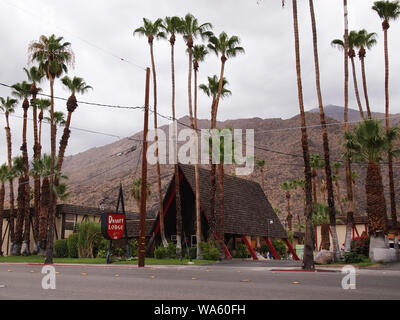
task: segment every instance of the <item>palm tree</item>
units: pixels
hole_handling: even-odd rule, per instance
[[[372,9],[376,11],[379,16],[383,21],[382,26],[384,33],[384,44],[385,66],[385,114],[386,122],[385,120],[386,130],[388,134],[390,130],[389,113],[389,64],[388,41],[388,30],[390,27],[389,21],[398,19],[400,15],[400,1],[376,1]],[[389,186],[390,190],[391,216],[393,227],[397,221],[396,203],[394,182],[393,167],[393,163],[391,153],[389,149],[388,156]],[[399,230],[395,230],[395,244],[398,250],[398,236]]]
[[[48,37],[42,35],[38,41],[33,41],[29,46],[28,51],[30,54],[29,60],[39,62],[39,68],[46,76],[50,83],[50,117],[51,139],[51,155],[50,190],[50,195],[49,202],[53,203],[55,196],[53,192],[55,167],[56,149],[56,138],[54,122],[54,83],[55,79],[61,77],[63,73],[68,71],[67,65],[73,65],[74,59],[74,55],[70,47],[70,42],[63,42],[63,37],[56,37],[54,34]],[[55,212],[52,211],[52,207],[50,204],[49,211],[49,232],[47,233],[48,239],[47,243],[45,264],[53,264],[53,242],[54,220]]]
[[[315,13],[314,7],[313,0],[309,0],[310,12],[312,29],[313,39],[314,62],[315,66],[316,84],[317,93],[320,117],[320,121],[322,129],[323,147],[325,166],[326,183],[328,198],[327,196],[328,203],[331,228],[333,236],[334,254],[336,260],[340,260],[340,251],[337,234],[336,227],[336,220],[335,216],[336,212],[335,206],[333,184],[332,177],[332,173],[330,161],[330,154],[329,141],[327,129],[323,104],[320,80],[319,60],[317,40],[317,31]]]
[[[155,133],[156,151],[156,156],[157,160],[156,164],[158,187],[159,214],[160,218],[160,232],[163,245],[165,248],[168,244],[165,238],[164,224],[162,195],[161,184],[161,174],[158,154],[159,150],[158,151],[157,118],[157,92],[156,71],[154,59],[153,47],[153,43],[154,39],[162,39],[166,38],[166,34],[163,30],[163,19],[158,19],[153,22],[143,17],[143,26],[138,28],[134,30],[134,35],[137,34],[140,36],[146,36],[149,44],[153,78],[153,89],[154,99],[153,104],[154,110],[154,127],[156,134]]]
[[[172,113],[173,127],[172,138],[174,145],[173,158],[174,156],[174,177],[176,194],[175,199],[176,209],[176,213],[177,217],[181,217],[181,195],[180,190],[179,171],[177,153],[177,131],[176,133],[177,127],[175,107],[175,71],[174,50],[176,39],[176,34],[181,33],[181,18],[175,16],[171,17],[166,17],[162,26],[166,33],[170,35],[169,41],[171,46],[171,69],[172,99],[171,103]],[[164,216],[160,214],[160,233],[162,241],[164,246],[166,245],[165,233],[164,228]]]
[[[70,126],[72,114],[78,106],[75,94],[79,93],[80,94],[85,94],[89,89],[93,89],[92,87],[86,84],[83,78],[77,77],[72,78],[72,79],[66,76],[61,79],[62,84],[72,93],[68,99],[66,104],[68,113],[62,138],[61,138],[58,157],[57,170],[61,172],[65,152],[68,142],[70,135]]]
[[[356,99],[358,105],[361,118],[363,121],[365,118],[364,113],[360,97],[356,73],[355,63],[354,59],[356,55],[355,48],[356,47],[357,47],[358,36],[358,32],[353,30],[354,31],[351,31],[348,38],[349,46],[348,55],[350,59],[352,66],[352,70],[353,82]],[[337,48],[341,50],[344,50],[345,45],[344,40],[338,39],[336,39],[331,42],[332,46]]]
[[[314,270],[313,250],[314,244],[313,240],[312,211],[312,192],[311,175],[310,158],[305,114],[304,107],[301,73],[300,53],[299,42],[298,16],[297,11],[297,0],[292,0],[293,12],[294,37],[295,43],[296,67],[298,95],[301,123],[301,137],[305,170],[306,190],[306,208],[305,212],[306,218],[306,224],[305,245],[303,259],[303,268],[307,270]],[[284,5],[286,1],[282,0],[282,5]]]
[[[261,183],[262,189],[264,192],[264,169],[266,162],[265,160],[257,159],[256,158],[256,163],[259,168],[260,168],[261,178]]]
[[[18,184],[17,207],[17,214],[15,228],[15,250],[14,255],[21,255],[21,249],[23,238],[23,230],[25,214],[25,206],[26,190],[25,185],[26,179],[25,181],[24,170],[25,172],[23,157],[17,157],[13,158],[13,166],[12,170],[14,177],[18,177]]]
[[[137,204],[137,206],[140,210],[141,198],[141,188],[142,180],[139,176],[139,178],[135,179],[132,183],[130,191],[132,197],[133,197]],[[147,196],[150,196],[151,195],[151,191],[150,187],[151,187],[150,183],[147,183],[147,187],[146,190]]]
[[[292,229],[292,220],[291,207],[290,205],[291,193],[289,193],[293,190],[295,186],[293,182],[291,181],[287,181],[285,182],[280,184],[281,189],[286,192],[285,193],[286,200],[287,206],[287,217],[286,219],[288,223],[288,227],[291,232]]]
[[[344,22],[344,115],[345,133],[349,133],[348,110],[348,106],[349,102],[348,95],[348,84],[349,72],[348,68],[349,52],[349,41],[348,18],[348,9],[347,0],[343,0]],[[353,188],[351,174],[351,161],[347,147],[346,146],[345,152],[347,155],[345,159],[346,185],[346,189],[347,195],[346,199],[348,204],[346,208],[347,212],[346,231],[346,237],[350,236],[349,235],[349,230],[354,224],[354,212],[355,208]],[[347,241],[345,249],[346,253],[350,251],[349,241]]]
[[[191,128],[196,136],[195,141],[198,141],[197,132],[193,130],[197,130],[197,78],[198,62],[203,61],[207,53],[208,53],[204,46],[194,46],[194,40],[199,36],[203,39],[211,34],[208,30],[212,28],[212,24],[208,23],[199,24],[197,19],[189,13],[181,20],[181,32],[186,43],[189,58],[188,79],[188,104]],[[200,183],[198,162],[196,158],[195,169],[195,182],[196,214],[196,220],[197,258],[201,259],[201,249],[200,245],[201,237],[201,223],[200,200]],[[193,112],[192,89],[192,70],[193,66],[195,71],[195,81],[194,85],[195,89],[194,104],[194,114]],[[177,221],[177,231],[179,228],[179,235],[181,228],[181,216]],[[177,246],[178,255],[181,256],[181,249]],[[198,150],[198,144],[194,147]],[[195,55],[194,60],[193,55]]]
[[[312,170],[312,178],[313,198],[313,202],[316,203],[319,201],[318,193],[317,193],[320,189],[318,182],[318,171],[325,168],[325,161],[323,160],[322,159],[320,154],[312,154],[310,159],[310,163]]]
[[[369,33],[364,29],[359,31],[358,32],[357,37],[356,46],[359,50],[358,55],[361,62],[361,66],[363,85],[364,93],[366,104],[368,119],[372,118],[370,107],[368,94],[367,87],[367,82],[366,78],[365,65],[366,49],[371,49],[377,43],[376,38],[376,33]]]
[[[339,180],[340,180],[339,171],[342,166],[343,165],[339,162],[334,162],[332,166],[335,171],[335,173],[333,177],[333,180],[335,184],[337,196],[337,203],[338,201],[341,216],[344,216],[344,212],[341,200],[341,194]]]
[[[197,130],[198,129],[197,122],[197,94],[198,90],[197,81],[197,77],[199,66],[199,62],[203,62],[208,52],[208,51],[204,45],[194,45],[192,50],[193,58],[194,80],[194,118],[193,120],[194,124],[194,128],[196,131],[196,136],[198,139]],[[195,164],[195,172],[196,206],[196,239],[197,255],[197,259],[201,259],[201,248],[200,244],[201,240],[201,226],[200,191],[200,187],[199,166],[197,162]],[[199,141],[196,138],[195,141]],[[197,143],[196,148],[198,149]]]
[[[32,84],[30,90],[32,111],[33,111],[33,118],[34,144],[33,148],[34,154],[34,159],[39,159],[41,152],[41,146],[39,142],[38,127],[37,107],[36,100],[37,94],[42,90],[36,86],[41,82],[44,77],[43,72],[34,66],[29,69],[24,68],[24,70],[28,79]],[[38,226],[40,210],[40,177],[34,177],[34,209],[33,228],[34,238],[37,239],[38,237]],[[35,247],[34,252],[37,252],[37,243],[35,243]]]
[[[6,98],[0,97],[0,109],[5,113],[6,125],[5,129],[6,133],[7,144],[8,160],[8,167],[10,174],[12,169],[12,144],[11,131],[9,123],[9,115],[15,112],[16,105],[18,101],[9,97]],[[10,211],[9,230],[11,241],[11,254],[14,255],[15,253],[15,231],[14,233],[15,225],[14,220],[15,216],[14,199],[14,191],[13,180],[10,175],[9,182],[9,189]]]
[[[32,84],[23,81],[23,82],[15,84],[11,87],[15,90],[12,93],[12,95],[23,101],[22,107],[24,111],[23,114],[23,133],[22,144],[21,148],[23,161],[24,173],[24,181],[21,182],[25,189],[26,195],[22,196],[24,206],[23,211],[25,230],[23,237],[23,245],[21,250],[23,255],[29,255],[30,229],[30,215],[29,196],[25,196],[29,194],[29,163],[27,147],[27,120],[29,105],[28,99],[30,95]],[[18,250],[22,244],[17,242]],[[18,227],[18,230],[23,230]]]
[[[372,258],[374,248],[380,247],[384,247],[384,236],[387,231],[386,203],[385,199],[380,166],[383,157],[390,150],[391,155],[395,156],[399,154],[400,150],[392,150],[394,142],[399,138],[399,128],[393,128],[385,132],[380,121],[374,120],[366,120],[356,126],[353,132],[345,134],[346,141],[346,145],[350,152],[350,156],[357,161],[361,161],[368,163],[365,187],[367,199],[368,230],[371,237],[370,246],[370,257]]]
[[[39,231],[38,235],[39,249],[38,256],[45,256],[46,254],[47,231],[48,227],[48,222],[49,218],[48,214],[50,203],[50,184],[49,180],[51,173],[51,157],[45,153],[40,159],[33,159],[31,173],[34,176],[38,176],[42,178],[41,189],[40,207],[39,224]]]
[[[301,179],[298,178],[294,179],[292,181],[296,189],[298,186],[304,194],[303,199],[303,212],[305,211],[306,205],[306,188],[305,190],[306,184],[305,179]],[[297,216],[298,223],[300,226],[301,222],[300,216],[298,213]]]
[[[7,180],[8,182],[9,176],[9,170],[7,165],[5,164],[4,164],[0,166],[0,256],[3,256],[2,248],[3,242],[2,243],[3,236],[2,238],[3,230],[2,232],[3,224],[3,218],[5,199],[5,184]]]
[[[44,118],[44,112],[50,108],[51,103],[49,99],[36,99],[35,102],[36,107],[40,110],[38,118],[39,122],[38,138],[39,148],[39,159],[41,156],[41,151],[42,145],[41,147],[42,128],[42,122]]]
[[[330,250],[330,233],[329,229],[330,229],[329,225],[330,221],[329,216],[329,208],[326,204],[318,203],[314,203],[313,222],[314,227],[319,226],[317,225],[321,226],[321,235],[322,249],[325,250]],[[319,249],[318,247],[317,250]]]
[[[210,210],[211,216],[209,220],[210,236],[212,240],[216,240],[216,214],[215,210],[216,194],[216,164],[212,163],[212,159],[210,156],[210,162],[211,170],[210,177],[211,175],[210,196]],[[218,94],[219,81],[216,75],[212,77],[208,77],[208,84],[200,84],[199,87],[207,96],[212,98],[211,109],[211,118],[213,117],[216,98]],[[225,87],[229,84],[225,77],[223,80],[223,86],[221,92],[221,97],[222,99],[231,95],[231,91]]]

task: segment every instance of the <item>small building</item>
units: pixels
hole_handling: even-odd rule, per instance
[[[231,251],[235,249],[238,242],[245,243],[254,259],[258,259],[254,249],[264,244],[271,246],[271,239],[282,239],[287,243],[292,251],[286,232],[259,184],[253,181],[228,175],[224,175],[224,214],[225,254],[227,258],[231,257]],[[180,189],[182,216],[182,239],[190,246],[194,246],[196,242],[195,174],[195,166],[179,164]],[[201,219],[201,233],[202,241],[208,241],[211,214],[210,209],[210,170],[199,167]],[[175,177],[173,174],[163,199],[165,235],[168,241],[176,241],[176,198]],[[161,244],[161,238],[159,232],[159,215],[157,215],[152,231],[153,242],[155,246]],[[216,196],[216,206],[217,218],[219,213],[218,192],[218,176],[216,182],[217,187]]]

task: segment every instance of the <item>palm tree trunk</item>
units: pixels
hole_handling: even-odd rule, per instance
[[[153,78],[153,87],[154,101],[153,105],[154,109],[154,128],[156,131],[155,137],[156,149],[156,166],[157,176],[158,198],[159,206],[160,228],[160,234],[162,242],[164,247],[169,246],[165,238],[164,217],[163,202],[161,184],[161,172],[159,160],[158,134],[157,133],[158,126],[157,125],[157,91],[156,72],[154,59],[153,48],[153,43],[149,41],[150,49],[151,59]],[[178,232],[177,234],[177,242],[178,240]],[[178,248],[178,241],[177,246]]]
[[[224,257],[223,253],[225,243],[224,240],[225,236],[224,229],[224,168],[223,163],[219,163],[217,167],[218,167],[218,173],[219,193],[219,197],[218,201],[219,205],[219,237],[221,257]]]
[[[336,190],[337,194],[337,200],[339,207],[340,211],[340,215],[343,216],[344,216],[344,212],[342,203],[341,202],[341,193],[340,186],[338,181],[335,181]]]
[[[368,93],[367,89],[367,85],[365,67],[365,61],[364,57],[361,57],[360,59],[361,63],[361,67],[363,83],[363,87],[366,104],[368,119],[371,119],[372,117],[370,109]]]
[[[2,248],[3,242],[2,243],[3,235],[3,219],[5,194],[5,187],[4,183],[1,184],[0,193],[0,256],[3,256]]]
[[[39,237],[38,235],[39,243],[39,250],[38,255],[42,256],[46,256],[46,247],[48,219],[48,214],[50,202],[49,200],[50,192],[50,185],[48,177],[44,177],[41,188],[41,199],[39,221]]]
[[[390,128],[389,113],[389,67],[388,44],[388,33],[385,27],[384,34],[384,43],[385,65],[385,118],[386,132],[389,132]],[[397,221],[396,202],[394,182],[393,163],[393,158],[391,152],[393,150],[389,150],[388,155],[388,161],[389,183],[390,193],[391,215],[392,225],[394,228],[396,235],[397,233]]]
[[[314,9],[313,0],[309,0],[310,10],[312,25],[313,40],[314,58],[315,65],[316,83],[317,92],[320,116],[320,120],[322,128],[323,145],[325,165],[326,183],[327,183],[328,199],[329,214],[332,233],[333,237],[334,255],[336,260],[340,260],[340,251],[336,229],[336,212],[334,200],[334,194],[332,176],[330,160],[330,154],[328,134],[326,124],[324,109],[322,99],[320,80],[319,59],[318,54],[317,37],[316,22]]]
[[[291,232],[292,229],[292,217],[290,203],[290,193],[288,192],[286,192],[287,209],[287,217],[288,227]]]
[[[200,195],[200,183],[199,170],[198,159],[196,159],[195,166],[195,185],[196,217],[196,255],[197,259],[201,259],[201,248],[200,244],[201,240],[201,218]],[[197,123],[197,71],[195,68],[194,75],[194,122],[195,138],[196,144],[195,142],[196,154],[198,151],[198,137],[197,128],[198,130]]]
[[[361,101],[359,93],[357,79],[355,66],[354,57],[352,57],[350,58],[352,66],[352,71],[353,81],[355,93],[356,98],[359,109],[360,115],[362,120],[365,120],[365,118]]]
[[[210,166],[210,216],[208,220],[210,235],[209,237],[211,241],[215,241],[216,239],[217,222],[216,215],[216,164],[213,163],[212,156],[212,152],[209,160]],[[211,108],[211,129],[216,129],[216,121],[214,121],[215,107],[215,98],[213,98]],[[210,150],[212,147],[210,144]]]
[[[21,147],[23,157],[24,169],[24,185],[25,189],[24,206],[24,226],[23,243],[21,251],[21,255],[30,255],[29,243],[30,245],[30,198],[29,175],[29,164],[27,148],[27,112],[29,107],[29,103],[27,99],[25,99],[23,105],[24,112],[23,119],[23,143]]]
[[[37,252],[39,246],[38,239],[39,222],[40,208],[40,177],[36,176],[34,178],[34,207],[33,228],[33,232],[35,241],[35,245],[33,253]],[[33,91],[33,94],[31,102],[33,113],[34,145],[33,149],[34,153],[34,159],[36,160],[40,159],[40,148],[38,132],[38,124],[37,107],[35,106],[36,96],[36,91]]]
[[[345,161],[346,179],[346,186],[348,202],[347,211],[346,235],[345,240],[345,252],[349,252],[351,243],[351,234],[354,223],[354,201],[352,181],[351,170],[351,165],[350,158],[351,157],[347,156]],[[348,11],[347,0],[343,0],[344,14],[344,23],[345,29],[344,36],[345,40],[344,61],[344,72],[345,76],[344,83],[344,114],[345,132],[348,133],[349,131],[348,116],[348,81],[349,77],[348,62],[349,58],[348,53],[349,44],[348,35]],[[349,150],[346,147],[347,155]]]
[[[330,232],[329,230],[330,228],[329,224],[322,224],[321,227],[321,235],[322,249],[325,250],[330,250]]]
[[[50,82],[50,92],[51,100],[50,108],[50,112],[51,144],[51,155],[50,178],[49,199],[48,222],[48,227],[46,246],[46,255],[45,264],[53,264],[53,260],[54,224],[55,213],[53,209],[53,203],[55,200],[55,195],[53,190],[54,184],[55,161],[56,153],[56,134],[54,122],[54,81],[48,69],[48,73]]]
[[[303,260],[303,268],[307,270],[311,270],[315,269],[313,255],[314,242],[313,239],[312,210],[312,194],[311,173],[310,158],[306,125],[306,121],[304,107],[301,74],[300,52],[299,43],[298,17],[297,10],[297,0],[292,0],[293,8],[293,16],[294,32],[295,44],[296,66],[298,96],[301,122],[302,144],[303,155],[305,170],[304,168],[306,184],[306,208],[305,212],[306,216],[306,221],[305,244]]]
[[[25,180],[23,175],[21,175],[18,180],[18,185],[17,206],[17,214],[15,236],[15,250],[14,254],[16,255],[20,255],[23,237],[23,228],[24,220],[25,214],[24,216],[25,204]]]
[[[175,163],[174,166],[175,186],[176,194],[175,198],[176,210],[176,226],[178,231],[178,219],[182,217],[181,208],[181,196],[180,189],[179,172],[177,152],[177,128],[175,108],[175,79],[174,56],[174,51],[175,35],[173,34],[170,39],[171,47],[171,66],[172,88],[172,106],[173,128],[173,132],[174,154],[174,159]],[[179,252],[178,253],[179,256]]]
[[[15,219],[14,221],[15,215],[15,203],[14,190],[13,181],[11,178],[9,181],[9,191],[10,211],[9,226],[9,230],[11,241],[11,255],[15,255],[15,247],[14,249],[15,243]],[[7,145],[8,159],[8,167],[10,171],[12,168],[12,145],[11,132],[9,124],[9,113],[10,112],[6,111],[6,125],[7,123],[6,130]]]

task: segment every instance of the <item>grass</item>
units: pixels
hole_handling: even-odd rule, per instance
[[[346,263],[342,261],[337,262],[333,262],[329,264],[321,265],[322,266],[333,266],[338,267],[347,265],[351,265],[357,267],[374,267],[379,266],[384,262],[371,262],[368,258],[368,260],[362,262],[356,263]]]
[[[106,258],[55,258],[53,260],[54,263],[77,264],[106,264]],[[45,258],[40,256],[8,256],[4,257],[0,257],[0,263],[44,263]],[[164,259],[146,258],[145,263],[148,265],[187,265],[189,261],[188,259],[184,259],[181,261],[178,259]],[[213,264],[217,261],[207,260],[199,260],[193,259],[194,265],[209,264]],[[138,261],[137,258],[129,261],[116,261],[112,264],[124,264],[137,265]]]

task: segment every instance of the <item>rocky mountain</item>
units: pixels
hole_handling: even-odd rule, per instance
[[[82,152],[66,158],[63,171],[69,178],[68,182],[70,195],[67,203],[89,206],[98,206],[101,200],[105,200],[107,207],[111,208],[115,207],[119,183],[123,184],[126,210],[137,211],[136,203],[129,194],[130,185],[135,178],[140,176],[141,168],[142,133],[140,132],[114,143]],[[255,129],[255,158],[267,160],[264,171],[264,179],[265,191],[273,207],[279,209],[282,218],[286,216],[286,203],[285,194],[280,187],[280,183],[295,178],[304,178],[304,173],[301,144],[300,122],[299,115],[289,119],[263,119],[259,118],[228,120],[217,124],[219,128]],[[327,106],[326,110],[331,153],[331,160],[342,161],[343,125],[341,121],[343,113],[343,108],[335,106]],[[319,114],[311,110],[307,115],[308,133],[311,153],[322,153],[322,141],[321,130],[319,126]],[[356,181],[355,195],[357,200],[357,209],[359,214],[365,214],[365,196],[364,185],[366,170],[365,164],[353,164],[353,170],[360,174]],[[155,166],[150,165],[148,169],[148,175],[152,193],[149,202],[149,206],[155,206],[157,198]],[[303,215],[303,194],[301,190],[294,190],[292,198],[292,207],[295,214]],[[162,181],[164,189],[170,180],[173,170],[173,165],[162,165]],[[256,167],[252,174],[244,177],[261,183],[261,172]],[[345,197],[345,178],[343,169],[339,172],[340,180],[341,198]],[[383,165],[382,170],[388,201],[389,197],[388,190],[387,167]],[[198,120],[199,128],[209,128],[209,120]],[[356,121],[359,114],[357,110],[350,110],[352,121]],[[396,182],[400,176],[399,167],[395,164],[395,176]],[[184,117],[178,121],[188,125],[189,117]],[[226,165],[226,173],[231,174],[234,168]],[[392,125],[400,124],[400,119],[393,118]],[[168,134],[168,127],[163,125],[162,130]],[[179,124],[178,131],[187,127]],[[399,183],[396,190],[400,195]],[[320,176],[324,177],[324,172],[320,172]]]

